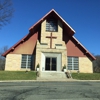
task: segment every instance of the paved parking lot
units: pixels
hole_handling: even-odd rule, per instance
[[[49,100],[47,99],[56,100],[100,100],[100,82],[1,82],[0,85],[0,100]]]

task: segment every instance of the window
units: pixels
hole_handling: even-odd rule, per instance
[[[25,69],[30,68],[31,68],[31,60],[32,56],[30,55],[22,55],[21,68],[27,68]]]
[[[79,70],[79,58],[77,57],[68,57],[67,61],[68,59],[68,70]]]
[[[53,32],[51,31],[56,32],[58,31],[58,26],[57,21],[53,19],[50,19],[46,21],[46,31],[50,31]]]

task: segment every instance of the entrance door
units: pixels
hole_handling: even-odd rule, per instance
[[[46,57],[45,66],[45,70],[54,71],[56,71],[57,62],[57,58],[55,57]]]

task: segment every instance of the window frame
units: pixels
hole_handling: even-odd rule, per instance
[[[68,56],[67,59],[67,66],[68,70],[79,70],[79,57],[72,57]],[[76,60],[76,58],[77,58],[77,59]],[[70,60],[70,61],[69,62],[69,60]]]
[[[21,63],[21,69],[30,69],[32,64],[32,55],[22,54]]]
[[[48,19],[46,21],[46,32],[58,32],[58,21],[56,19],[52,18]]]

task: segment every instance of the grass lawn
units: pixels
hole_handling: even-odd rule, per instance
[[[36,80],[36,72],[32,71],[24,72],[26,71],[0,71],[0,80]]]
[[[80,74],[76,73],[72,73],[72,75],[73,79],[86,80],[100,80],[100,73],[78,73]]]

